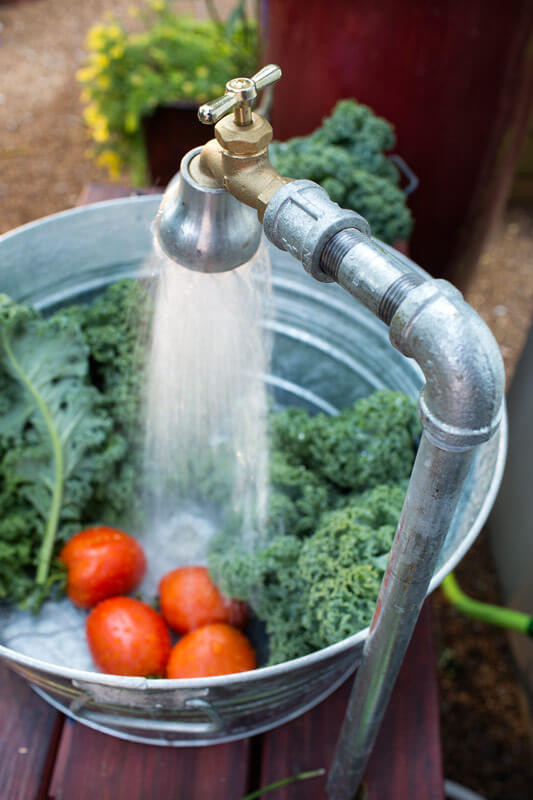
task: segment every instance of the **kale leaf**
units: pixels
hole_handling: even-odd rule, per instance
[[[412,219],[404,194],[399,187],[399,174],[397,168],[385,154],[394,146],[395,139],[393,127],[388,121],[375,115],[370,108],[351,99],[346,99],[337,103],[330,116],[323,119],[321,126],[308,136],[292,138],[286,142],[272,142],[269,148],[270,160],[283,176],[312,180],[323,186],[333,201],[344,207],[352,208],[367,219],[375,236],[390,244],[408,238],[412,227]]]
[[[16,304],[3,294],[0,298],[0,383],[3,393],[3,412],[0,418],[0,441],[3,449],[0,467],[1,477],[2,533],[8,561],[3,564],[0,592],[7,595],[21,567],[26,574],[30,567],[36,567],[35,583],[41,587],[47,585],[51,561],[58,531],[62,537],[80,525],[83,511],[92,493],[92,483],[100,468],[101,456],[111,429],[111,421],[103,407],[101,395],[88,381],[88,347],[79,327],[70,317],[59,314],[46,321],[31,309]],[[39,540],[37,551],[26,543],[20,546],[14,534],[21,529],[21,521],[30,528],[26,533],[29,541]]]

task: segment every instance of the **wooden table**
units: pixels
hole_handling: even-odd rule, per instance
[[[240,800],[247,792],[302,771],[329,768],[351,686],[351,679],[326,700],[296,720],[264,734],[233,743],[199,748],[171,748],[127,742],[98,732],[64,717],[36,695],[25,681],[0,662],[0,800]],[[365,777],[366,800],[443,800],[437,683],[431,637],[431,613],[428,601],[421,615],[401,671]],[[281,788],[265,796],[270,800],[325,800],[325,776]],[[92,186],[83,191],[81,203],[131,194],[131,190]]]
[[[0,667],[0,797],[4,800],[238,800],[250,791],[301,771],[329,767],[351,685],[351,679],[325,701],[296,720],[259,736],[233,743],[197,748],[170,748],[127,742],[105,735],[64,717],[35,694],[27,683],[2,663]],[[426,603],[408,651],[365,777],[366,800],[443,800],[440,745],[438,700],[434,658],[432,646],[430,608]],[[281,788],[265,796],[270,800],[325,800],[325,776]]]

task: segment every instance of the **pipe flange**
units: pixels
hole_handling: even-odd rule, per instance
[[[370,227],[367,221],[354,211],[340,208],[337,204],[332,202],[327,193],[320,185],[308,180],[294,180],[277,191],[269,202],[264,217],[263,223],[266,236],[277,247],[288,252],[301,262],[306,270],[316,279],[322,282],[333,282],[333,278],[322,270],[320,263],[323,249],[329,240],[338,232],[347,228],[355,229],[365,235],[370,237]]]

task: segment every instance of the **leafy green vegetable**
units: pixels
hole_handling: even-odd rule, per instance
[[[24,523],[42,530],[37,557],[30,555],[27,549],[12,551],[15,541],[11,531],[11,551],[36,563],[36,584],[46,585],[56,536],[60,527],[64,530],[80,523],[82,512],[91,494],[93,481],[100,467],[101,453],[110,431],[111,423],[103,408],[100,395],[87,381],[88,365],[88,347],[78,326],[70,319],[59,314],[50,320],[44,320],[28,307],[16,305],[4,294],[0,299],[0,346],[1,354],[0,383],[4,393],[3,412],[0,418],[0,440],[5,450],[1,461],[3,519],[2,528],[9,533],[11,526],[20,529],[19,515],[22,508]]]
[[[60,311],[46,319],[30,307],[17,304],[4,295],[0,297],[0,597],[36,609],[54,587],[64,583],[64,569],[52,556],[74,530],[99,522],[118,525],[140,513],[140,471],[138,467],[142,437],[138,424],[141,400],[140,352],[137,346],[139,326],[149,312],[146,293],[138,283],[127,280],[111,286],[92,306],[74,306]]]
[[[140,424],[144,382],[144,346],[152,307],[150,298],[141,282],[125,279],[113,284],[89,306],[71,306],[64,312],[77,321],[88,344],[91,381],[101,393],[103,406],[112,421],[112,434],[107,444],[107,461],[101,465],[101,478],[95,486],[91,501],[91,514],[111,525],[120,523],[137,530],[142,524],[143,515],[142,498],[142,472],[139,468],[143,446],[143,430]]]
[[[400,392],[384,389],[358,401],[335,418],[321,414],[311,417],[301,409],[286,409],[271,416],[271,490],[266,539],[252,554],[243,550],[237,527],[228,526],[210,543],[209,566],[214,581],[229,595],[249,602],[256,615],[264,621],[269,638],[270,664],[307,654],[356,633],[370,622],[415,455],[419,425],[414,402]]]
[[[394,146],[395,139],[393,127],[384,119],[376,116],[371,109],[350,99],[338,102],[331,115],[323,120],[321,126],[307,137],[297,137],[285,142],[272,142],[269,148],[270,159],[276,168],[285,176],[316,181],[324,187],[334,201],[345,207],[351,208],[364,216],[370,224],[373,234],[388,243],[408,238],[412,227],[412,220],[403,192],[398,188],[399,176],[397,168],[384,154]]]

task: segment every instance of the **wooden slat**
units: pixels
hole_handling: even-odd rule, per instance
[[[406,656],[383,724],[365,776],[366,793],[365,800],[443,800],[443,785],[440,742],[438,696],[433,652],[431,644],[430,609],[426,603]],[[264,734],[261,785],[304,771],[320,768],[329,768],[352,682],[348,681],[334,695],[319,706],[293,722]],[[272,794],[272,800],[325,800],[325,778],[317,778],[291,785]]]
[[[67,720],[63,733],[49,792],[50,800],[135,800],[163,798],[189,800],[237,800],[246,794],[249,745],[247,741],[199,748],[180,748],[152,746],[123,741],[98,732]]]
[[[62,725],[62,716],[35,694],[26,682],[0,661],[0,797],[11,800],[34,800],[44,797]]]

